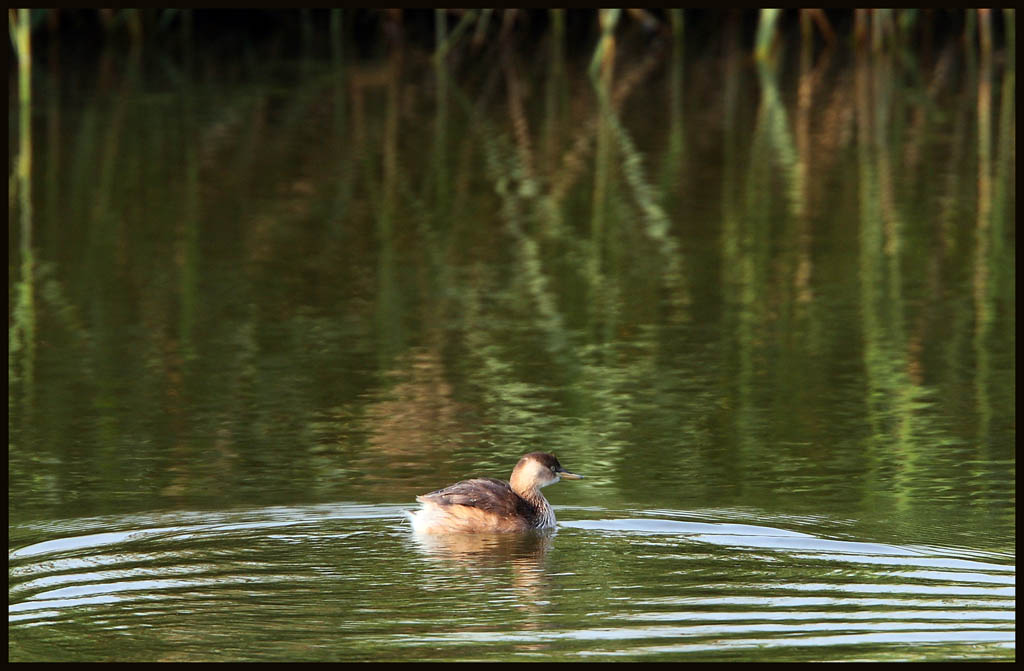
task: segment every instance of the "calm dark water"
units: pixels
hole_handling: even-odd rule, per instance
[[[590,53],[565,53],[544,39],[531,51],[488,48],[438,66],[412,44],[369,58],[179,62],[115,49],[75,64],[38,68],[35,83],[33,273],[26,277],[20,229],[9,226],[9,660],[955,660],[1015,659],[1015,126],[1013,57],[987,67],[948,49],[920,62],[894,54],[786,56],[763,68],[728,48],[686,54],[671,44],[626,36],[606,105],[586,73]],[[554,450],[566,467],[588,477],[546,489],[560,521],[552,535],[416,538],[403,517],[416,495],[473,475],[506,477],[521,453]]]

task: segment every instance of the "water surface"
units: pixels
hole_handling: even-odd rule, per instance
[[[200,44],[192,59],[114,46],[88,58],[57,47],[36,66],[33,221],[30,267],[17,226],[9,235],[9,660],[156,660],[1006,660],[1015,658],[1015,90],[1012,53],[993,62],[970,59],[953,39],[929,53],[788,50],[760,66],[729,32],[658,39],[624,28],[608,88],[587,76],[591,53],[550,38],[454,49],[440,62],[412,39],[365,53],[342,40],[295,61],[257,48],[231,60]],[[560,519],[557,534],[414,538],[403,515],[417,495],[471,476],[507,477],[519,455],[554,450],[565,467],[587,478],[545,489]]]
[[[681,513],[559,508],[560,515],[576,517],[549,534],[496,534],[412,535],[398,505],[339,504],[85,519],[17,528],[20,543],[33,536],[49,539],[22,546],[10,554],[10,623],[17,636],[10,659],[215,661],[324,660],[541,660],[553,653],[564,659],[749,659],[754,650],[761,660],[939,659],[998,659],[1014,654],[1014,555],[957,548],[844,540],[848,534],[818,535],[830,521],[795,518],[753,521],[751,512],[722,509]]]

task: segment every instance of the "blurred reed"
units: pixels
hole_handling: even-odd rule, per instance
[[[18,211],[20,226],[20,277],[16,280],[12,323],[9,329],[9,386],[20,380],[25,386],[26,396],[30,398],[34,376],[35,323],[34,282],[32,184],[32,140],[31,115],[32,97],[31,18],[29,9],[9,9],[9,29],[18,65],[18,149],[15,173],[9,181],[9,220],[13,220],[14,210]]]
[[[721,34],[722,70],[711,85],[689,57],[706,47],[696,12],[441,10],[427,14],[338,11],[279,14],[303,58],[329,57],[330,74],[283,90],[278,83],[229,95],[205,83],[188,59],[209,43],[209,16],[202,11],[138,10],[95,12],[110,42],[126,36],[132,45],[164,39],[182,54],[180,96],[124,106],[141,98],[143,80],[131,59],[122,86],[102,86],[67,125],[75,146],[67,153],[60,212],[35,223],[39,239],[79,241],[64,223],[73,212],[91,214],[85,270],[65,281],[70,299],[40,293],[41,311],[65,303],[89,314],[64,320],[66,330],[100,334],[80,347],[82,361],[125,361],[125,353],[112,349],[118,318],[94,299],[126,276],[139,294],[149,375],[133,375],[141,395],[184,397],[191,348],[201,345],[206,314],[225,314],[238,325],[218,376],[192,369],[195,387],[237,396],[237,407],[252,420],[251,439],[273,442],[283,400],[252,406],[249,399],[274,388],[282,369],[297,376],[286,416],[344,436],[345,414],[332,423],[313,411],[322,385],[316,376],[366,352],[323,348],[318,335],[342,328],[365,329],[384,371],[415,341],[440,361],[447,318],[459,314],[472,384],[499,416],[496,427],[525,426],[585,453],[611,417],[618,432],[599,441],[628,443],[629,398],[646,393],[665,425],[699,433],[703,418],[678,418],[689,390],[657,376],[669,345],[633,325],[670,305],[675,318],[703,276],[723,295],[723,348],[737,360],[735,426],[743,437],[739,459],[768,463],[768,448],[760,445],[765,365],[780,378],[800,376],[808,394],[832,388],[794,355],[765,356],[762,333],[778,327],[800,341],[792,353],[819,352],[838,345],[815,295],[836,273],[821,250],[854,243],[862,321],[857,325],[868,380],[863,401],[876,432],[909,465],[900,491],[907,492],[935,442],[934,429],[920,418],[918,345],[929,322],[914,318],[904,278],[923,277],[943,296],[952,260],[969,248],[975,299],[970,318],[949,319],[948,355],[975,346],[977,405],[999,410],[1001,378],[985,347],[1012,308],[1012,246],[1005,243],[1014,205],[1014,12],[773,10],[730,14]],[[18,215],[22,276],[15,286],[9,356],[10,379],[32,380],[34,333],[31,180],[31,26],[47,29],[51,47],[71,28],[62,10],[19,10],[9,18],[19,67],[19,155],[11,182],[11,221]],[[239,299],[222,310],[204,287],[217,286],[219,267],[203,251],[220,234],[239,237],[239,258],[250,267],[332,267],[332,282],[277,293],[239,281]],[[542,384],[531,384],[513,351],[532,335],[546,375],[563,380],[567,402],[592,409],[592,430],[558,420]],[[861,190],[849,212],[822,213],[818,181],[851,153]],[[137,177],[132,165],[145,169],[155,205],[139,218],[110,207],[119,184]],[[720,119],[721,172],[708,192],[699,118],[705,106]],[[316,352],[321,365],[295,372],[291,356],[269,357],[255,333],[285,330],[299,353]],[[945,194],[916,219],[900,211],[895,175]],[[939,119],[948,118],[950,165],[972,168],[931,171],[926,139]],[[936,223],[937,248],[899,253],[914,219]],[[352,314],[315,316],[282,297],[332,295]],[[928,48],[928,31],[947,35],[936,58],[911,68],[905,55]],[[821,76],[843,49],[854,57],[853,82]],[[936,105],[965,60],[964,105]],[[968,242],[959,237],[958,203],[972,203],[977,188],[978,212]],[[786,99],[786,54],[799,58],[797,106]],[[331,109],[329,143],[307,141],[320,109]],[[142,241],[163,234],[175,241],[169,261],[157,260]],[[316,239],[311,260],[288,257],[301,231]],[[593,67],[589,90],[573,89],[573,67]],[[663,80],[668,113],[643,107]],[[885,473],[893,457],[878,449],[864,460]],[[493,113],[491,94],[504,87],[507,114]],[[364,241],[356,222],[370,211],[374,234]],[[381,50],[359,55],[352,41],[372,38]],[[508,252],[517,270],[506,279],[496,261]],[[694,246],[698,226],[714,234],[703,248]],[[667,133],[659,136],[643,126],[652,116]],[[218,436],[215,417],[196,434]],[[527,38],[540,40],[541,48],[516,50]],[[614,357],[634,358],[631,368],[615,368]],[[126,63],[100,60],[102,74]],[[92,395],[113,407],[114,392]],[[108,272],[120,254],[121,276]],[[906,72],[912,86],[892,86]],[[722,270],[705,274],[708,257]],[[178,279],[168,292],[160,277]]]

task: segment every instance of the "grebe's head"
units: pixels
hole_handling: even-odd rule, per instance
[[[538,452],[533,452],[525,455],[520,459],[513,471],[510,484],[518,492],[537,488],[538,489],[557,482],[562,478],[569,479],[582,479],[583,476],[565,470],[553,454]]]

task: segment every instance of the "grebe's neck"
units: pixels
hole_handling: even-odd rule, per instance
[[[537,528],[549,528],[555,525],[554,514],[550,505],[544,496],[540,493],[540,488],[558,481],[558,476],[554,474],[550,468],[536,459],[531,459],[529,454],[516,465],[511,475],[509,484],[514,492],[531,505],[534,510],[531,521],[531,525]]]
[[[542,529],[555,526],[555,518],[553,510],[548,501],[537,487],[532,487],[523,491],[516,490],[517,494],[531,504],[535,510],[535,518],[532,523],[534,527]]]

